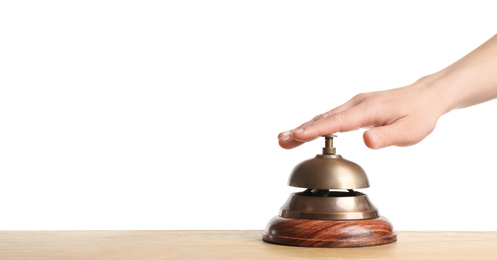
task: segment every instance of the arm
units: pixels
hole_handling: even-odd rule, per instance
[[[280,147],[290,149],[323,135],[354,130],[363,127],[374,127],[363,134],[365,144],[372,149],[377,149],[393,145],[406,146],[418,143],[433,131],[439,117],[453,109],[467,107],[497,98],[497,34],[481,46],[448,67],[434,74],[424,77],[410,85],[395,89],[359,94],[344,104],[320,115],[293,130],[284,132],[278,135]]]

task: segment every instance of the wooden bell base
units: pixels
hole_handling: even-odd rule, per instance
[[[353,220],[342,220],[338,221],[328,220],[316,220],[306,219],[284,218],[276,215],[268,224],[263,234],[263,241],[279,244],[306,247],[359,247],[380,245],[395,242],[397,237],[390,222],[385,218],[381,216],[373,219]]]

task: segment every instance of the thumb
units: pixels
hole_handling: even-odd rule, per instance
[[[418,138],[413,132],[412,128],[410,128],[405,120],[399,120],[392,124],[373,128],[363,133],[363,138],[365,143],[369,148],[374,149],[378,149],[394,145],[401,146],[405,146],[412,145],[419,142]]]

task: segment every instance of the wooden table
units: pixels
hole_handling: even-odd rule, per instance
[[[141,259],[145,260],[156,259],[291,259],[449,259],[453,260],[458,259],[470,260],[477,259],[497,259],[497,232],[415,232],[405,231],[398,232],[398,241],[388,245],[359,248],[307,248],[284,246],[266,243],[261,240],[262,231],[239,231],[0,231],[0,260],[33,259]]]

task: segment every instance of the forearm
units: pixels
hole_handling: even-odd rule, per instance
[[[492,99],[497,98],[497,35],[494,35],[493,37],[476,49],[461,59],[439,72],[429,76],[427,80],[431,82],[437,87],[442,100],[446,100],[447,106],[447,112],[453,109],[466,107],[481,103]]]

